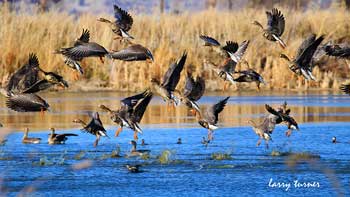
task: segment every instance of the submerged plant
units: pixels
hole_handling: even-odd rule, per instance
[[[211,155],[211,159],[214,160],[231,160],[232,158],[230,153],[212,153]]]
[[[169,150],[164,150],[160,155],[159,157],[158,155],[158,160],[160,164],[169,164],[171,160],[172,152]]]

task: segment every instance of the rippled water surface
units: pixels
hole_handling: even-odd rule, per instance
[[[125,129],[118,138],[112,137],[116,128],[105,113],[100,114],[111,138],[103,138],[96,149],[92,145],[95,137],[80,132],[79,126],[71,122],[75,118],[88,119],[87,112],[98,110],[98,105],[103,104],[118,109],[120,99],[127,95],[110,92],[103,93],[50,93],[41,95],[48,100],[52,109],[43,118],[37,113],[21,114],[9,111],[5,107],[0,108],[0,120],[6,127],[10,127],[15,131],[20,131],[27,127],[35,131],[29,134],[43,139],[41,144],[33,145],[25,145],[21,143],[22,132],[15,132],[7,136],[7,144],[0,148],[1,192],[12,196],[22,193],[43,196],[99,196],[103,195],[112,196],[178,196],[182,194],[189,196],[234,196],[240,194],[255,195],[284,195],[329,196],[339,194],[350,195],[350,137],[349,133],[350,105],[350,96],[325,93],[296,94],[276,93],[256,96],[257,93],[235,95],[230,98],[228,105],[220,116],[220,129],[215,132],[215,140],[206,147],[201,142],[202,137],[207,135],[206,130],[199,127],[185,107],[179,106],[172,110],[167,108],[159,98],[155,97],[146,113],[141,125],[144,131],[140,138],[145,140],[148,145],[137,148],[151,150],[149,157],[126,157],[130,151],[130,140],[134,137],[130,129]],[[288,139],[285,135],[286,128],[282,125],[278,126],[272,136],[273,140],[267,150],[264,143],[256,148],[257,137],[246,123],[250,119],[261,120],[265,114],[264,103],[277,106],[285,100],[289,103],[294,117],[300,124],[300,131],[294,132]],[[63,145],[48,146],[46,139],[49,127],[56,127],[58,132],[69,132],[79,134],[79,137],[72,137]],[[204,109],[226,95],[204,97],[199,103]],[[128,164],[141,164],[142,173],[129,173],[124,166]],[[112,157],[111,152],[118,149],[122,157]],[[331,143],[332,136],[337,136],[339,143],[335,144]],[[283,183],[283,188],[272,187],[276,182]],[[182,138],[182,145],[176,144],[177,138]],[[223,156],[222,161],[214,158],[218,155]],[[310,183],[308,188],[302,187],[303,183]],[[75,169],[79,163],[82,169]],[[300,185],[293,185],[296,180]],[[167,153],[168,158],[163,157]]]

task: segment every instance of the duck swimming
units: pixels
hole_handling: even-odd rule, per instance
[[[29,129],[30,128],[26,128],[22,139],[22,143],[27,144],[39,144],[41,142],[41,138],[32,138],[28,137]]]
[[[54,128],[50,128],[51,132],[49,135],[48,142],[48,144],[64,144],[66,140],[68,140],[67,136],[78,136],[77,134],[67,133],[61,134],[57,134],[56,135],[55,130]]]
[[[136,141],[132,140],[131,139],[130,143],[132,146],[132,148],[130,152],[130,156],[141,156],[145,154],[147,154],[151,151],[149,150],[137,150],[137,145]]]

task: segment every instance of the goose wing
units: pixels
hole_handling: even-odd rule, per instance
[[[39,78],[38,74],[39,70],[39,62],[37,56],[34,54],[30,54],[29,57],[28,63],[23,66],[14,73],[10,78],[7,88],[8,91],[16,92],[20,92],[30,87],[37,82]]]
[[[131,29],[133,23],[133,19],[130,14],[126,11],[122,9],[116,5],[114,5],[114,16],[116,20],[115,24],[119,26],[119,28],[120,28],[127,32],[128,31]]]
[[[187,55],[187,54],[188,53],[184,52],[181,58],[175,63],[171,64],[164,76],[163,79],[162,86],[168,90],[169,91],[174,91],[180,79],[180,77],[181,71],[182,71],[186,61]]]
[[[267,29],[272,33],[278,36],[279,37],[283,34],[285,26],[285,19],[283,15],[279,9],[273,8],[271,12],[266,11],[267,19]]]
[[[218,103],[207,109],[205,116],[205,118],[208,122],[209,123],[214,125],[217,124],[218,120],[218,115],[224,108],[227,102],[230,97],[226,97],[226,98],[218,102]]]
[[[211,37],[205,35],[201,35],[199,36],[204,42],[206,47],[207,46],[220,46],[221,44],[215,39]]]

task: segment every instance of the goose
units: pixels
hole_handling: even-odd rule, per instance
[[[210,61],[206,61],[213,71],[216,72],[219,77],[225,81],[224,85],[224,90],[225,90],[227,85],[226,81],[231,82],[229,83],[233,84],[237,83],[234,80],[233,74],[237,72],[235,71],[237,64],[240,62],[248,47],[250,42],[251,41],[247,40],[241,43],[236,49],[228,53],[230,57],[225,59],[223,63],[219,66],[216,64]]]
[[[174,92],[177,85],[180,79],[180,75],[186,62],[187,57],[187,53],[185,52],[184,52],[180,59],[176,62],[171,64],[167,71],[164,75],[162,83],[157,79],[153,78],[151,79],[152,86],[156,93],[159,94],[168,105],[176,103],[176,98],[174,98],[173,92]]]
[[[117,36],[113,39],[134,39],[134,37],[128,34],[128,32],[131,28],[133,23],[133,19],[130,14],[126,11],[122,9],[116,5],[114,5],[114,16],[116,20],[113,22],[104,18],[99,18],[98,21],[101,22],[109,24],[114,34],[115,33]]]
[[[145,47],[139,44],[136,44],[132,45],[119,51],[114,51],[116,52],[109,53],[108,57],[115,59],[126,61],[142,61],[153,62],[154,60],[153,55],[151,51]]]
[[[219,101],[219,102],[212,106],[208,108],[204,114],[204,116],[201,115],[201,113],[197,113],[196,118],[199,124],[200,125],[204,128],[208,129],[208,140],[212,141],[213,139],[213,131],[219,128],[216,124],[217,124],[218,120],[218,116],[220,112],[222,112],[227,102],[230,97],[226,97],[225,99]]]
[[[111,120],[121,126],[120,127],[115,133],[115,136],[119,136],[119,133],[122,131],[123,127],[127,127],[133,130],[134,132],[134,139],[137,140],[138,138],[137,134],[142,133],[142,129],[140,128],[139,124],[153,96],[153,93],[147,89],[143,92],[130,97],[125,98],[121,101],[121,105],[120,109],[116,110],[117,111],[112,110],[104,105],[100,105],[100,108],[104,111],[108,113],[109,113],[110,117]]]
[[[65,64],[70,67],[76,70],[82,74],[84,73],[82,68],[79,62],[83,60],[83,58],[90,57],[99,57],[102,63],[104,63],[103,59],[102,58],[109,53],[108,52],[103,46],[102,46],[94,42],[90,42],[90,34],[89,30],[85,29],[83,29],[83,31],[80,37],[75,41],[74,46],[66,48],[62,48],[55,51],[56,54],[62,54],[65,58]]]
[[[99,114],[98,112],[94,112],[92,115],[92,118],[88,125],[83,121],[80,119],[74,119],[73,122],[79,124],[83,126],[82,131],[85,132],[89,133],[96,136],[96,139],[93,145],[94,145],[95,148],[97,146],[101,136],[106,137],[108,137],[107,132],[103,126],[102,122],[100,119]]]
[[[55,130],[54,128],[50,128],[51,132],[49,135],[48,140],[48,144],[64,144],[66,140],[68,140],[67,136],[78,136],[77,134],[67,133],[61,134],[57,134],[56,135]]]
[[[200,113],[200,109],[198,104],[195,102],[197,101],[202,97],[205,91],[205,81],[203,77],[197,76],[196,80],[195,81],[192,75],[192,74],[188,72],[186,78],[185,87],[182,93],[178,91],[174,91],[174,96],[178,98],[180,102],[187,106],[192,112],[195,115],[197,112]]]
[[[298,124],[293,117],[290,116],[290,109],[286,109],[287,104],[286,102],[277,110],[273,109],[272,107],[266,104],[265,103],[265,108],[269,113],[277,118],[276,120],[276,124],[278,124],[282,123],[286,124],[288,129],[286,133],[286,135],[288,138],[291,134],[292,130],[299,130]]]
[[[249,82],[247,83],[255,82],[258,90],[260,90],[260,85],[261,83],[265,85],[266,84],[262,76],[258,73],[252,69],[247,69],[249,70],[240,71],[236,72],[240,74],[241,75],[233,80],[236,82],[240,82],[238,83],[245,82]]]
[[[30,128],[26,128],[22,139],[22,143],[27,144],[39,144],[41,142],[41,138],[32,138],[28,137],[29,129]]]
[[[145,154],[147,154],[151,151],[149,150],[137,150],[137,145],[136,141],[132,140],[131,139],[130,143],[132,146],[132,148],[130,152],[130,156],[141,156]]]
[[[179,137],[176,144],[182,144],[182,139],[180,138]]]
[[[324,37],[323,35],[317,38],[315,34],[312,34],[305,39],[299,48],[297,54],[294,59],[290,59],[287,55],[283,54],[279,56],[289,62],[289,69],[296,74],[299,75],[303,76],[306,80],[316,80],[316,79],[312,74],[313,65],[311,65],[311,62],[314,54],[318,47],[321,43],[323,41]]]
[[[64,80],[64,78],[60,75],[56,73],[52,72],[47,72],[39,68],[39,71],[43,73],[44,75],[44,79],[40,80],[39,80],[31,86],[22,92],[23,93],[37,93],[37,92],[45,90],[53,86],[53,85],[57,85],[64,88],[68,88],[69,87],[68,82]]]
[[[263,120],[263,122],[259,124],[258,124],[251,120],[248,121],[248,124],[253,127],[253,131],[259,136],[259,138],[257,142],[256,146],[259,146],[261,143],[262,138],[265,142],[266,146],[266,148],[269,148],[268,142],[271,140],[272,142],[272,136],[271,138],[270,131],[271,125],[273,125],[273,129],[275,124],[276,124],[275,119],[267,117]]]
[[[253,24],[258,26],[259,27],[263,30],[263,35],[266,39],[271,41],[276,42],[283,48],[284,48],[287,46],[281,38],[285,28],[285,19],[281,11],[276,8],[273,8],[271,12],[270,11],[266,11],[267,19],[267,25],[266,30],[258,21],[254,21]]]
[[[28,63],[23,66],[13,74],[10,78],[9,82],[5,88],[0,88],[0,93],[6,97],[6,106],[10,109],[19,112],[39,112],[43,115],[44,112],[49,110],[50,106],[44,99],[37,95],[29,93],[25,93],[25,90],[31,87],[38,81],[39,63],[37,56],[34,53],[29,55]]]
[[[137,173],[142,172],[138,169],[142,166],[140,165],[133,165],[127,164],[125,165],[128,171],[132,173]]]
[[[236,50],[237,52],[238,45],[236,42],[230,41],[226,41],[226,45],[221,45],[215,38],[208,36],[204,35],[200,35],[199,38],[204,42],[203,46],[211,47],[212,48],[217,52],[220,54],[226,54],[226,56],[229,56],[229,52],[234,53]]]

